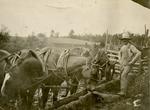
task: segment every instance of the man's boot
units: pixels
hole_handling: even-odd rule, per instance
[[[118,93],[117,94],[124,97],[125,95],[126,97],[126,94],[125,89],[120,89],[122,90]]]

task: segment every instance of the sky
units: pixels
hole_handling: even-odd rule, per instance
[[[61,36],[66,35],[68,35],[69,31],[72,29],[74,30],[76,34],[102,34],[108,30],[109,33],[112,34],[116,33],[120,33],[124,31],[129,31],[135,33],[143,34],[144,32],[144,27],[145,23],[146,25],[150,30],[150,10],[135,3],[130,0],[0,0],[0,25],[4,25],[9,28],[10,34],[14,35],[17,34],[21,36],[26,36],[31,33],[34,32],[35,34],[40,33],[44,33],[48,36],[49,36],[52,29],[56,32],[59,32]]]

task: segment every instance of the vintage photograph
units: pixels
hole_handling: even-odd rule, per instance
[[[150,36],[149,32],[150,26],[150,0],[0,0],[0,110],[150,110]]]

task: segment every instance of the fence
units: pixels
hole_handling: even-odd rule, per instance
[[[108,58],[109,56],[110,61],[116,62],[115,68],[115,72],[116,74],[120,74],[120,70],[119,57],[119,51],[109,50],[107,50]],[[138,74],[142,69],[141,68],[141,64],[144,64],[145,66],[146,63],[144,58],[143,59],[139,59],[133,66],[132,69],[131,74],[135,74],[133,73]],[[147,66],[146,66],[143,68],[147,68]],[[142,63],[141,62],[142,60]]]

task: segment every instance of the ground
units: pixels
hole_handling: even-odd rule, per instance
[[[143,107],[145,107],[144,102],[145,98],[144,97],[144,90],[147,88],[145,82],[146,84],[145,79],[145,74],[139,74],[138,77],[137,75],[135,79],[134,77],[136,76],[131,76],[129,77],[133,80],[131,82],[130,80],[128,91],[128,96],[126,98],[122,98],[117,102],[106,104],[98,103],[95,105],[94,106],[91,110],[149,110]],[[140,101],[139,102],[135,104],[136,101]],[[140,106],[137,105],[140,104]]]

